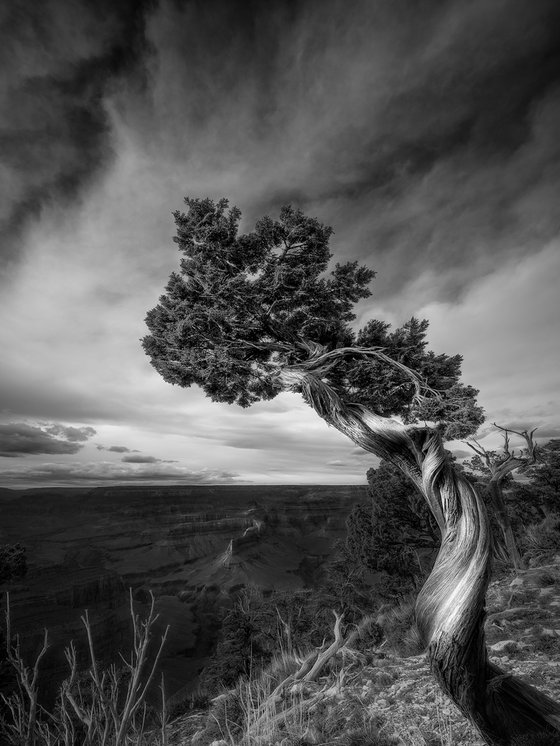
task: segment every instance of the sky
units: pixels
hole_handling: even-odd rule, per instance
[[[318,418],[297,395],[287,393],[247,409],[209,402],[200,390],[172,387],[158,376],[141,348],[146,311],[154,306],[178,260],[172,211],[183,208],[183,197],[226,197],[243,212],[241,230],[251,230],[258,218],[290,203],[334,228],[333,261],[358,260],[376,270],[371,297],[357,305],[356,329],[375,317],[399,326],[413,315],[430,321],[428,339],[434,351],[464,355],[463,380],[477,388],[488,418],[478,438],[489,449],[502,442],[492,423],[515,428],[536,427],[541,442],[560,435],[560,354],[557,331],[560,319],[560,6],[556,0],[356,0],[352,3],[335,0],[153,0],[13,0],[0,8],[0,484],[6,487],[110,484],[363,483],[372,458]],[[469,450],[463,443],[451,444],[460,457]]]

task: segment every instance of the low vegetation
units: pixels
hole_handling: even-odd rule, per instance
[[[24,578],[27,572],[27,561],[26,548],[17,542],[16,544],[10,544],[0,545],[0,584],[12,582]]]

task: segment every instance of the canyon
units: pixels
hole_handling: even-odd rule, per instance
[[[87,608],[91,624],[98,659],[108,661],[130,646],[130,594],[135,612],[145,616],[153,593],[158,617],[153,631],[157,639],[170,626],[161,666],[165,679],[167,696],[175,700],[195,688],[197,677],[213,647],[219,610],[231,604],[239,588],[252,584],[266,590],[313,587],[337,541],[345,535],[345,521],[353,506],[368,499],[366,486],[314,486],[196,485],[192,486],[112,486],[88,488],[46,488],[0,491],[0,544],[21,543],[27,548],[28,574],[22,579],[0,587],[0,591],[9,591],[13,633],[19,634],[23,653],[30,661],[41,645],[44,627],[48,629],[50,649],[42,662],[42,694],[48,700],[67,671],[63,649],[74,639],[82,663],[88,659],[82,617]]]

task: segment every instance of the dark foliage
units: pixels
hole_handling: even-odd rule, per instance
[[[235,738],[241,735],[245,715],[242,702],[237,691],[232,691],[221,696],[217,701],[213,702],[209,710],[209,715],[204,729],[198,742],[208,744],[217,741],[225,740],[230,743]]]
[[[525,555],[532,565],[536,565],[551,561],[556,555],[560,555],[560,514],[550,513],[540,522],[527,527],[524,536],[523,544],[525,551]]]
[[[197,383],[212,400],[248,406],[257,401],[275,397],[281,390],[278,375],[284,367],[308,360],[311,350],[346,348],[346,352],[324,376],[353,401],[362,402],[382,415],[401,414],[408,423],[426,420],[439,421],[446,438],[464,437],[475,431],[484,418],[474,399],[478,391],[459,382],[461,356],[438,355],[426,350],[427,322],[413,319],[394,331],[385,322],[371,321],[356,336],[351,327],[354,303],[370,295],[369,284],[375,272],[352,261],[329,270],[331,228],[289,206],[282,208],[278,220],[266,217],[258,221],[253,232],[240,235],[238,229],[241,213],[237,208],[229,208],[228,200],[186,199],[187,213],[175,212],[176,240],[182,255],[179,272],[173,272],[158,305],[147,313],[146,322],[150,332],[142,344],[153,365],[167,382],[187,387]],[[415,398],[416,388],[403,370],[363,358],[357,347],[380,348],[393,359],[416,370],[427,386],[439,390],[439,396],[420,402]]]
[[[223,615],[217,644],[215,652],[203,673],[201,680],[201,688],[215,695],[223,688],[233,688],[240,676],[248,677],[253,671],[258,669],[271,658],[271,652],[263,648],[256,636],[257,629],[253,620],[246,612],[242,604],[237,603]]]
[[[395,586],[414,587],[417,576],[423,576],[428,568],[424,568],[418,554],[429,555],[438,548],[440,540],[439,531],[425,501],[410,481],[398,469],[387,462],[382,461],[377,469],[371,469],[367,472],[369,493],[371,497],[369,504],[357,506],[351,514],[347,522],[346,554],[360,565],[374,571],[383,571],[395,577]]]
[[[560,439],[553,439],[539,447],[539,455],[538,462],[525,470],[525,476],[529,478],[531,486],[536,494],[538,502],[546,512],[555,512],[560,513]]]
[[[346,386],[353,400],[372,408],[381,416],[389,416],[399,413],[407,423],[426,421],[438,422],[445,438],[450,439],[462,438],[474,432],[484,420],[482,409],[476,405],[477,390],[459,382],[462,360],[462,355],[449,356],[426,350],[428,321],[412,318],[401,327],[392,331],[388,323],[377,320],[370,321],[358,332],[356,344],[361,347],[380,347],[391,358],[414,370],[429,387],[439,392],[440,397],[432,397],[420,402],[413,399],[413,384],[399,369],[375,360],[361,360],[346,366]]]
[[[507,502],[512,525],[515,534],[521,542],[528,526],[541,521],[546,517],[547,511],[544,500],[542,498],[542,494],[533,484],[517,482],[513,481],[505,491],[504,495]]]
[[[322,582],[317,590],[317,615],[322,608],[334,609],[341,613],[348,624],[357,624],[366,614],[370,614],[375,609],[378,602],[378,596],[377,587],[372,584],[371,572],[353,555],[347,551],[346,541],[342,541],[335,548],[332,559],[326,565]],[[332,616],[328,615],[327,619],[332,630]]]
[[[335,557],[324,575],[323,582],[318,588],[292,591],[275,591],[266,595],[254,587],[242,588],[233,608],[224,614],[215,652],[201,677],[201,689],[215,695],[222,687],[233,687],[240,676],[248,677],[268,664],[281,649],[289,653],[304,652],[332,639],[333,631],[333,609],[344,615],[345,629],[349,629],[375,607],[373,589],[362,580],[348,577],[356,573],[354,568],[348,568],[340,557]],[[368,634],[367,642],[370,646],[380,642],[380,630],[373,625]]]
[[[515,538],[527,559],[534,562],[549,559],[560,550],[560,533],[557,526],[560,509],[560,440],[552,440],[547,443],[539,446],[537,463],[520,470],[517,477],[507,474],[504,480],[504,497]],[[467,474],[477,484],[489,514],[497,552],[497,557],[500,561],[505,559],[502,535],[489,490],[490,471],[478,454],[462,464]],[[491,458],[494,452],[488,452]]]
[[[27,574],[27,565],[26,548],[22,545],[18,543],[0,546],[0,583],[5,583],[22,578]]]

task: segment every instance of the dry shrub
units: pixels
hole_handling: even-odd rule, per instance
[[[382,628],[390,650],[403,657],[413,656],[422,652],[424,648],[416,623],[415,614],[415,602],[410,597],[401,601],[395,606],[381,608],[377,621]]]
[[[265,668],[262,675],[266,677],[270,680],[271,689],[279,684],[298,671],[303,661],[303,656],[296,653],[288,653],[284,651],[273,657],[271,661]]]
[[[122,656],[122,668],[113,664],[104,670],[99,667],[93,641],[91,622],[87,610],[82,618],[87,636],[90,664],[87,671],[79,671],[76,650],[72,642],[65,652],[69,670],[69,677],[61,684],[54,709],[49,712],[38,702],[38,681],[41,662],[48,648],[48,630],[44,631],[43,647],[30,666],[23,658],[18,635],[12,635],[9,594],[6,594],[6,661],[14,669],[18,690],[7,696],[0,695],[6,714],[0,722],[0,737],[2,744],[16,746],[40,744],[44,746],[74,746],[77,742],[99,746],[143,746],[167,743],[166,729],[167,717],[163,678],[161,683],[162,705],[158,734],[148,727],[149,712],[145,700],[159,662],[168,632],[167,628],[153,656],[151,650],[151,635],[156,618],[154,597],[151,593],[151,605],[147,618],[141,619],[134,611],[132,590],[130,596],[130,613],[133,630],[133,646],[127,659]]]
[[[560,515],[555,513],[551,513],[544,519],[540,523],[529,526],[526,531],[524,539],[524,543],[526,547],[525,557],[531,565],[535,566],[552,560],[556,554],[560,554]]]

